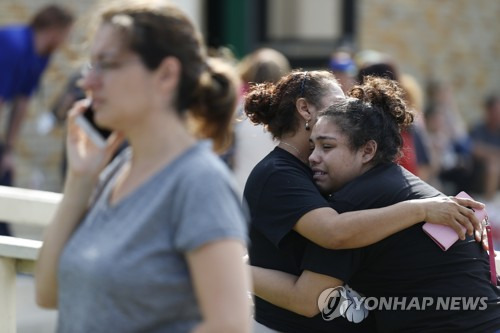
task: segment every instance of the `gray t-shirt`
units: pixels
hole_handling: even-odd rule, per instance
[[[100,192],[91,208],[66,245],[60,259],[58,276],[59,284],[59,307],[58,332],[94,332],[187,332],[193,329],[201,318],[185,256],[185,252],[193,250],[207,243],[228,238],[247,241],[246,222],[229,171],[211,150],[208,142],[201,142],[187,151],[118,203],[110,207],[109,198],[120,168],[131,156],[130,149],[124,152],[105,170]]]

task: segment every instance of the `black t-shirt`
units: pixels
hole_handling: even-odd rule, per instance
[[[367,247],[351,250],[327,250],[310,243],[305,252],[302,268],[339,278],[348,283],[352,288],[368,297],[397,297],[401,300],[407,297],[404,305],[397,305],[396,310],[410,307],[410,297],[421,297],[418,304],[423,308],[423,297],[433,297],[433,305],[419,312],[415,304],[411,307],[412,311],[377,310],[371,311],[369,317],[374,316],[379,332],[492,332],[500,328],[500,288],[490,284],[488,254],[470,237],[463,241],[460,240],[444,253],[423,231],[420,223]],[[400,166],[393,164],[385,164],[376,167],[349,183],[333,195],[332,207],[340,213],[387,206],[410,199],[427,198],[439,196],[439,192]],[[443,310],[443,303],[440,303],[440,310],[436,310],[438,301],[451,303],[453,299],[446,301],[445,297],[474,297],[469,302],[477,302],[483,310]],[[313,263],[328,263],[322,271],[318,271],[318,265]],[[387,305],[381,305],[382,309],[387,309]],[[375,301],[368,305],[374,307]],[[480,297],[488,298],[480,301]]]
[[[329,203],[323,198],[314,184],[310,168],[295,157],[281,148],[277,147],[255,166],[248,179],[244,191],[244,198],[248,205],[251,217],[250,234],[251,245],[249,251],[251,265],[278,270],[296,275],[301,275],[300,266],[306,244],[310,242],[292,230],[297,221],[308,212],[323,207],[329,207]],[[352,325],[342,318],[338,318],[330,322],[324,321],[320,315],[310,318],[304,317],[273,305],[257,297],[255,301],[255,317],[257,321],[271,328],[284,332],[331,332],[333,328],[341,327],[341,331],[346,331],[342,325]]]

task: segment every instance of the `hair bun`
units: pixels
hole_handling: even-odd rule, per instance
[[[400,128],[406,128],[413,122],[414,116],[412,112],[408,110],[405,101],[403,89],[398,84],[396,81],[378,77],[369,76],[365,77],[363,85],[353,87],[349,93],[349,96],[363,101],[381,109],[381,111],[393,118]]]
[[[245,113],[254,124],[258,124],[269,125],[274,117],[271,107],[275,86],[273,83],[262,83],[260,84],[256,84],[250,87],[250,90],[245,99]]]

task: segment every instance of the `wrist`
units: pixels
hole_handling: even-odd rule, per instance
[[[416,220],[415,224],[426,220],[427,216],[425,203],[421,200],[409,200],[408,203],[411,207],[410,211],[412,212],[412,215],[418,217]]]
[[[98,180],[98,177],[91,175],[80,174],[68,171],[65,182],[64,187],[64,193],[71,191],[75,189],[78,191],[83,193],[88,192],[90,193],[96,185]]]

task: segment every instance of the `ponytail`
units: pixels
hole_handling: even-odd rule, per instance
[[[209,59],[206,70],[200,76],[198,86],[194,92],[192,98],[189,108],[191,120],[190,124],[198,137],[212,139],[214,143],[214,149],[220,152],[230,144],[232,137],[232,127],[236,108],[239,85],[239,80],[233,69],[228,65],[217,59]]]

